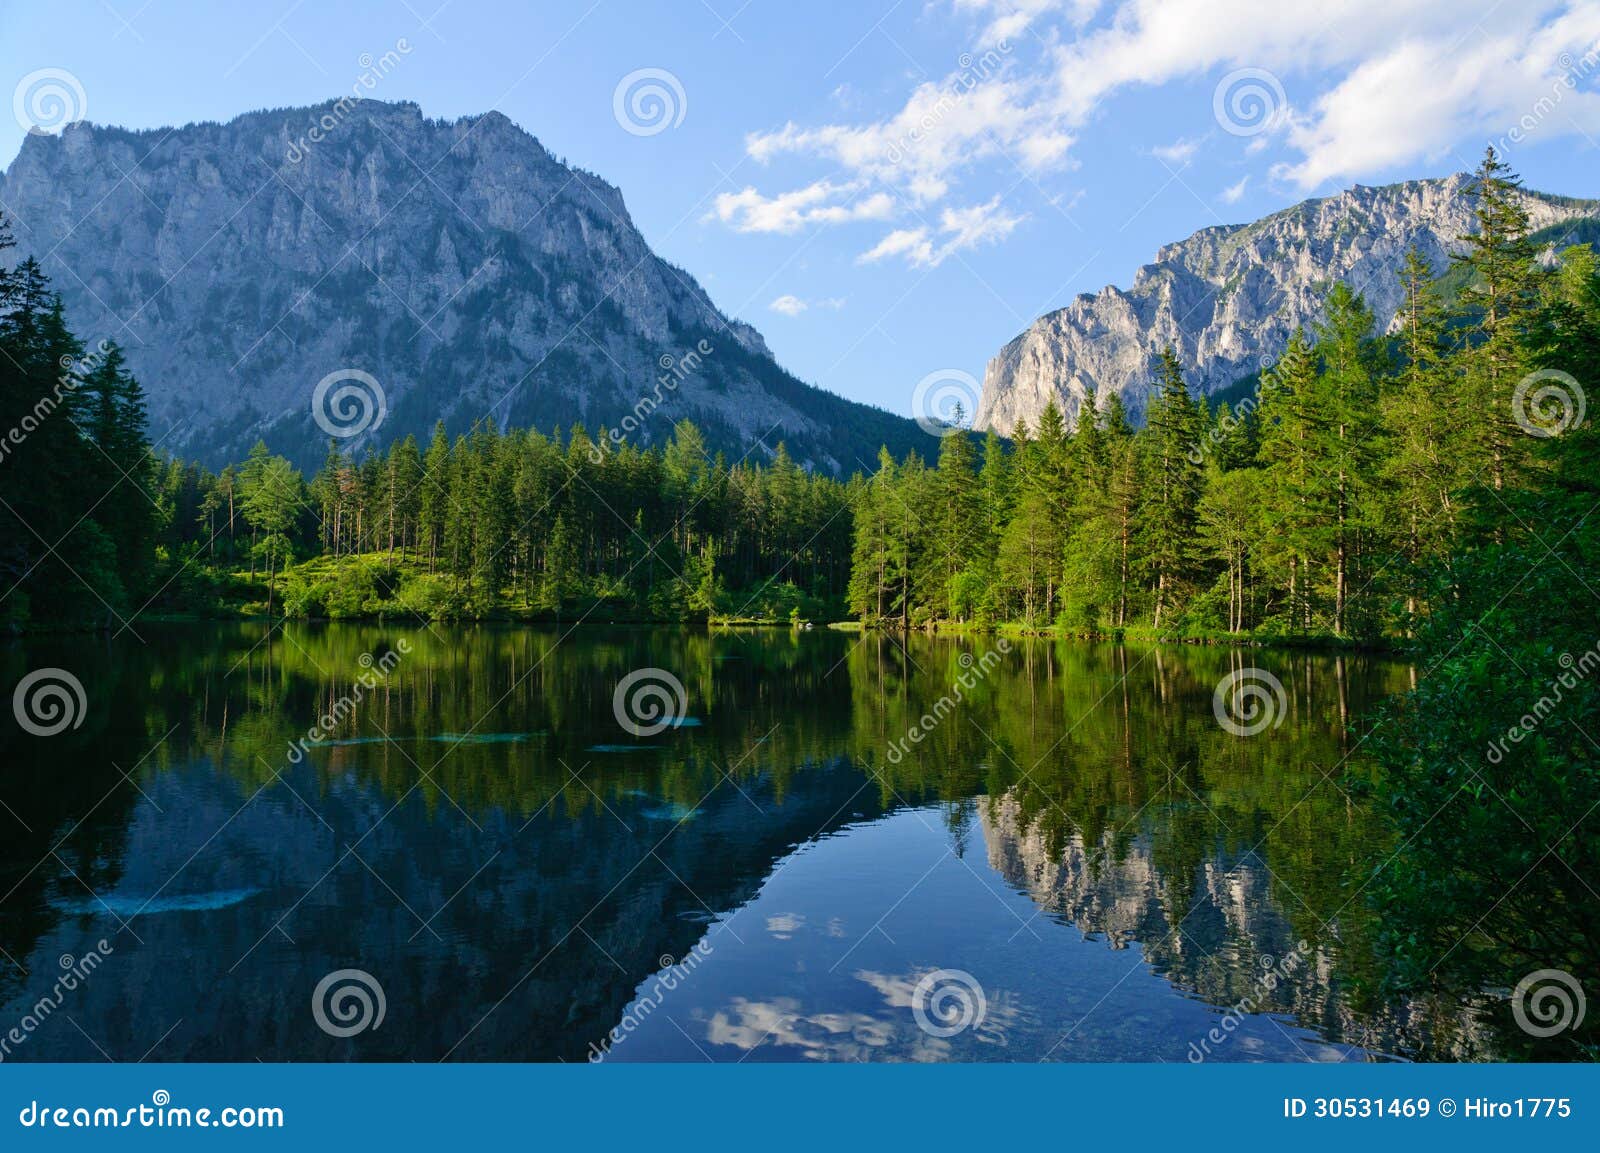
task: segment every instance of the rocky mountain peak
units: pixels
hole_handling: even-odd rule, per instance
[[[415,103],[345,99],[172,128],[136,130],[82,122],[55,136],[31,135],[0,181],[0,202],[19,242],[10,257],[37,256],[66,301],[72,323],[91,343],[107,336],[122,342],[149,395],[152,433],[162,448],[214,463],[240,458],[257,438],[308,464],[324,452],[328,432],[310,408],[316,385],[331,373],[359,369],[383,389],[385,418],[347,441],[347,449],[426,432],[438,418],[459,432],[475,421],[563,430],[580,419],[594,432],[628,422],[631,443],[660,441],[678,418],[694,418],[730,456],[770,452],[785,439],[797,460],[848,470],[884,442],[902,452],[917,436],[914,424],[805,386],[774,363],[759,332],[722,314],[692,276],[656,256],[635,226],[618,188],[553,156],[536,138],[498,112],[454,120],[428,118]]]
[[[1327,197],[1308,200],[1249,224],[1211,226],[1159,249],[1155,261],[1137,270],[1130,290],[1109,286],[1042,317],[998,352],[988,365],[975,427],[1010,434],[1020,421],[1033,425],[1052,397],[1071,419],[1090,394],[1103,404],[1112,393],[1119,393],[1135,418],[1143,412],[1158,353],[1169,345],[1176,349],[1192,387],[1212,394],[1261,368],[1295,329],[1318,321],[1328,287],[1341,279],[1363,294],[1381,324],[1389,325],[1402,299],[1397,273],[1408,250],[1416,246],[1440,272],[1473,226],[1469,175],[1457,174],[1375,187],[1358,185]],[[1531,226],[1544,242],[1558,247],[1600,219],[1600,201],[1572,199],[1525,191]]]

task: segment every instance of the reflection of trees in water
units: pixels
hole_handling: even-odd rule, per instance
[[[1358,1005],[1339,963],[1340,949],[1333,939],[1303,948],[1290,921],[1271,899],[1269,874],[1259,861],[1215,858],[1198,862],[1192,884],[1180,885],[1155,866],[1147,839],[1142,835],[1119,847],[1109,835],[1091,848],[1075,837],[1060,851],[1052,852],[1039,830],[1027,828],[1012,797],[987,798],[979,805],[990,864],[1044,912],[1116,948],[1138,947],[1153,969],[1175,985],[1218,1007],[1244,1006],[1251,1012],[1284,1014],[1329,1040],[1359,1046],[1374,1052],[1458,1060],[1485,1057],[1486,1037],[1473,1016],[1439,1002],[1422,1000],[1382,1006]]]
[[[275,933],[259,947],[273,963],[242,970],[240,996],[284,1000],[264,973],[314,980],[329,968],[373,953],[430,1012],[420,1051],[442,1051],[518,979],[518,1012],[490,1018],[460,1055],[578,1052],[608,1027],[661,954],[683,955],[709,915],[682,882],[720,913],[747,899],[788,846],[850,819],[905,804],[942,800],[955,849],[971,851],[981,830],[995,864],[1048,911],[1114,940],[1138,940],[1173,982],[1219,1005],[1237,1002],[1257,960],[1308,939],[1315,961],[1287,988],[1284,1009],[1327,1036],[1389,1050],[1471,1054],[1472,1040],[1450,1013],[1361,1003],[1350,991],[1373,931],[1359,888],[1385,840],[1363,794],[1368,773],[1349,725],[1405,680],[1404,668],[1362,657],[1022,641],[963,693],[958,710],[928,726],[923,714],[992,648],[993,640],[790,633],[484,627],[225,625],[150,631],[146,646],[68,644],[46,661],[80,673],[95,707],[73,744],[23,743],[8,770],[6,800],[41,818],[0,853],[12,899],[0,904],[0,946],[24,958],[58,920],[48,904],[64,868],[29,869],[71,828],[62,856],[103,892],[124,881],[157,884],[247,797],[261,795],[195,866],[216,855],[262,864],[282,891],[305,890],[394,805],[367,845],[385,860],[345,861],[297,914],[313,940],[346,941],[348,956],[295,949]],[[615,723],[611,695],[622,676],[644,666],[667,669],[684,683],[693,725],[638,742]],[[1216,683],[1248,664],[1269,669],[1284,686],[1281,723],[1254,739],[1227,734],[1211,712]],[[208,915],[207,926],[243,954],[279,914],[248,904]],[[138,960],[158,988],[164,953],[184,951],[180,920],[146,919]],[[418,925],[386,886],[428,916],[496,850],[500,854],[420,945],[407,941]],[[410,652],[346,714],[337,708],[367,665],[405,639]],[[193,809],[187,823],[156,816],[117,771],[149,752],[136,777],[156,803]],[[329,713],[340,713],[301,765],[290,765],[287,747]],[[915,724],[927,734],[894,763],[886,754]],[[692,812],[648,861],[639,858],[681,815]],[[249,1021],[216,1018],[213,1027],[253,1036]],[[598,902],[584,933],[572,938],[571,924]],[[85,767],[63,780],[62,756]],[[533,816],[537,837],[516,833]]]
[[[51,899],[82,900],[117,883],[129,818],[139,799],[136,790],[122,783],[122,771],[134,768],[139,752],[123,759],[120,769],[100,752],[109,734],[125,731],[144,732],[147,720],[136,681],[131,690],[112,646],[73,638],[39,638],[0,649],[0,684],[13,687],[31,668],[66,667],[86,685],[87,706],[78,725],[46,739],[24,734],[15,723],[8,690],[0,709],[0,857],[0,1005],[26,990],[48,988],[61,971],[53,956],[40,966],[29,958],[58,921]]]

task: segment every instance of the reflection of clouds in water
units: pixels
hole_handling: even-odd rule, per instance
[[[768,933],[780,940],[791,940],[799,931],[807,927],[808,923],[805,914],[794,912],[783,912],[766,918],[765,926]],[[845,923],[842,918],[835,916],[828,920],[822,929],[829,938],[842,939],[847,935]]]
[[[933,969],[924,968],[902,976],[860,969],[853,976],[878,991],[890,1012],[879,1016],[856,1011],[805,1013],[800,999],[782,996],[765,1002],[734,997],[727,1008],[713,1014],[706,1028],[710,1043],[751,1051],[764,1046],[790,1047],[806,1059],[830,1061],[903,1060],[928,1062],[949,1061],[955,1052],[950,1040],[931,1036],[918,1027],[912,1015],[915,988],[922,977]],[[961,1035],[982,1044],[1007,1046],[1007,1029],[1020,1021],[1021,1013],[1010,993],[992,995],[983,1021]]]
[[[1007,1030],[1020,1022],[1022,1015],[1013,995],[1004,991],[992,991],[984,988],[985,1005],[981,1014],[971,1026],[962,1030],[961,1034],[985,1044],[1008,1046]],[[891,1008],[911,1011],[915,1008],[917,987],[924,977],[937,971],[930,967],[923,967],[903,976],[864,970],[857,971],[854,976],[875,988]],[[929,1037],[944,1049],[949,1050],[948,1042]]]
[[[892,1026],[862,1013],[836,1013],[802,1014],[799,1000],[783,996],[767,1002],[734,998],[727,1011],[717,1011],[709,1023],[706,1037],[714,1044],[729,1045],[748,1051],[767,1044],[798,1049],[807,1059],[857,1061],[870,1060],[872,1051],[888,1045],[892,1039]]]
[[[766,918],[766,931],[779,940],[790,940],[794,934],[806,924],[806,919],[803,914],[793,913],[784,913]]]
[[[920,971],[904,977],[880,973],[868,970],[859,970],[853,975],[858,979],[872,986],[883,996],[886,1003],[893,1008],[911,1009],[914,1004],[914,990],[923,973]]]

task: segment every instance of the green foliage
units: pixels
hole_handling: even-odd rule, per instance
[[[1373,746],[1386,769],[1379,792],[1403,849],[1374,879],[1373,894],[1390,927],[1384,939],[1391,985],[1405,990],[1461,981],[1510,988],[1530,972],[1550,968],[1591,975],[1600,967],[1600,912],[1590,879],[1600,874],[1600,761],[1592,738],[1600,732],[1600,633],[1589,597],[1572,585],[1600,571],[1600,532],[1590,515],[1600,497],[1600,445],[1592,428],[1571,434],[1547,486],[1515,499],[1542,527],[1461,555],[1441,574],[1435,609],[1421,631],[1420,658],[1426,674],[1412,692],[1394,705]],[[1584,1029],[1539,1042],[1515,1029],[1506,1031],[1532,1057],[1571,1057],[1600,1044],[1600,1030],[1591,1019]]]
[[[848,578],[848,544],[852,527],[846,485],[801,469],[780,443],[769,462],[734,465],[708,454],[701,430],[684,420],[664,447],[645,449],[576,426],[565,439],[483,424],[453,441],[438,427],[425,451],[409,436],[384,451],[353,460],[335,440],[310,483],[259,443],[242,465],[219,474],[173,465],[161,496],[190,515],[175,517],[164,546],[223,573],[248,566],[243,601],[252,611],[332,618],[411,614],[428,619],[529,618],[699,620],[729,616],[779,623],[798,605],[808,620],[839,617]]]
[[[6,590],[0,600],[0,621],[9,627],[91,624],[117,630],[145,605],[155,579],[154,540],[161,508],[153,495],[156,465],[149,451],[143,391],[126,369],[120,347],[106,339],[89,350],[69,329],[61,301],[36,260],[29,257],[12,269],[0,268],[0,573]],[[13,246],[8,222],[0,215],[0,253]]]
[[[1009,448],[991,433],[979,454],[963,432],[941,439],[937,467],[882,455],[875,475],[852,489],[855,529],[848,608],[864,621],[920,626],[981,620],[1084,635],[1134,629],[1164,637],[1227,635],[1402,642],[1441,595],[1430,573],[1476,542],[1505,540],[1518,526],[1511,495],[1533,485],[1546,467],[1517,419],[1514,393],[1528,371],[1547,366],[1593,382],[1600,362],[1590,337],[1600,295],[1596,258],[1587,246],[1571,247],[1546,271],[1535,262],[1513,176],[1491,153],[1472,186],[1479,221],[1458,266],[1470,286],[1447,300],[1436,271],[1413,251],[1398,274],[1404,293],[1394,336],[1378,337],[1379,322],[1357,292],[1335,283],[1313,332],[1295,332],[1249,396],[1234,389],[1214,410],[1193,398],[1172,349],[1161,353],[1143,429],[1130,429],[1118,398],[1081,397],[1071,418],[1051,399],[1033,431],[1019,427]]]
[[[1600,570],[1600,438],[1592,422],[1573,423],[1559,436],[1529,437],[1511,416],[1511,373],[1540,368],[1563,372],[1593,396],[1600,339],[1600,302],[1592,255],[1581,249],[1541,281],[1529,274],[1511,182],[1492,154],[1480,171],[1480,230],[1466,258],[1479,288],[1464,350],[1439,356],[1425,301],[1415,336],[1401,408],[1425,422],[1404,446],[1400,508],[1411,511],[1448,483],[1445,528],[1421,519],[1402,522],[1407,549],[1425,578],[1416,599],[1430,610],[1417,618],[1419,682],[1391,707],[1371,742],[1384,770],[1377,789],[1401,848],[1370,877],[1370,895],[1384,914],[1387,984],[1405,991],[1447,985],[1511,989],[1531,974],[1553,969],[1581,976],[1600,971],[1600,915],[1591,880],[1600,870],[1600,756],[1600,634],[1590,596]],[[1504,1006],[1496,1019],[1513,1057],[1570,1059],[1600,1053],[1600,1022],[1591,1017],[1544,1039],[1514,1026]],[[1473,407],[1493,402],[1508,406],[1488,415]]]

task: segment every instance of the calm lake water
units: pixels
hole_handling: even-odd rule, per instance
[[[139,628],[144,640],[32,639],[0,649],[7,687],[45,666],[69,671],[85,690],[77,728],[30,736],[7,715],[0,779],[0,1040],[16,1025],[6,1060],[585,1060],[1285,1060],[1493,1055],[1486,1030],[1450,1001],[1393,1003],[1378,998],[1363,885],[1385,837],[1363,791],[1359,718],[1409,679],[1404,665],[1361,657],[1040,642],[864,637],[829,632],[621,630],[227,624]],[[685,715],[657,733],[630,732],[613,707],[619,682],[641,669],[660,669],[682,684]],[[1213,713],[1215,687],[1245,665],[1266,670],[1283,688],[1261,733],[1236,736]]]

